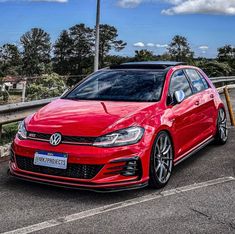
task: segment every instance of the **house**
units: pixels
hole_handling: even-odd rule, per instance
[[[9,76],[5,76],[7,77],[4,77],[2,81],[3,81],[3,87],[5,87],[5,89],[11,91],[9,90],[16,91],[21,91],[23,90],[25,81],[24,80],[22,77]]]

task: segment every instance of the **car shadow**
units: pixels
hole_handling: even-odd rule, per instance
[[[191,170],[203,157],[207,157],[209,152],[211,151],[213,147],[220,147],[213,145],[209,145],[202,149],[175,167],[173,171],[172,176],[167,186],[162,189],[157,190],[146,187],[142,189],[134,190],[128,190],[116,192],[109,192],[103,193],[87,190],[73,189],[57,187],[48,185],[31,182],[27,181],[19,180],[6,174],[7,168],[5,166],[5,177],[1,172],[1,179],[0,183],[5,189],[16,192],[25,194],[25,196],[37,197],[40,195],[40,199],[47,198],[51,198],[59,200],[67,199],[72,200],[77,200],[78,197],[80,201],[88,201],[94,203],[111,203],[134,198],[152,193],[159,193],[165,190],[173,189],[179,186],[184,186],[190,184],[195,183],[194,178],[187,178],[185,175],[186,172]]]

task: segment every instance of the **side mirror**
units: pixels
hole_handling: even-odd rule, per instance
[[[185,98],[185,94],[183,90],[178,90],[180,91],[176,91],[174,94],[174,97],[177,103],[181,103]]]

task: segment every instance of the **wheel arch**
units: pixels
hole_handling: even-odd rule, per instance
[[[175,144],[172,131],[171,131],[170,127],[169,127],[165,125],[166,126],[162,126],[162,127],[157,129],[154,135],[154,138],[152,142],[152,148],[151,153],[152,155],[153,145],[154,144],[157,137],[160,132],[166,132],[169,136],[172,144],[173,150],[173,158],[175,158]]]

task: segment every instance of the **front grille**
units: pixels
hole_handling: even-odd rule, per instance
[[[91,145],[95,142],[96,138],[97,137],[89,137],[71,136],[66,136],[62,135],[62,143],[79,144],[86,144]],[[38,133],[34,132],[28,132],[27,135],[28,138],[31,139],[35,140],[49,141],[51,136],[51,134]]]
[[[62,136],[62,142],[75,142],[83,144],[90,144],[94,143],[94,142],[96,138],[94,137],[83,137],[67,136]]]
[[[49,140],[51,136],[51,134],[37,133],[29,132],[28,135],[29,137],[36,138],[40,139]]]
[[[67,165],[67,169],[61,169],[46,167],[35,165],[33,163],[33,158],[24,157],[20,156],[16,156],[16,162],[19,169],[38,173],[64,177],[74,178],[83,179],[91,179],[96,176],[103,166],[104,165],[100,165],[80,164],[69,164]]]

